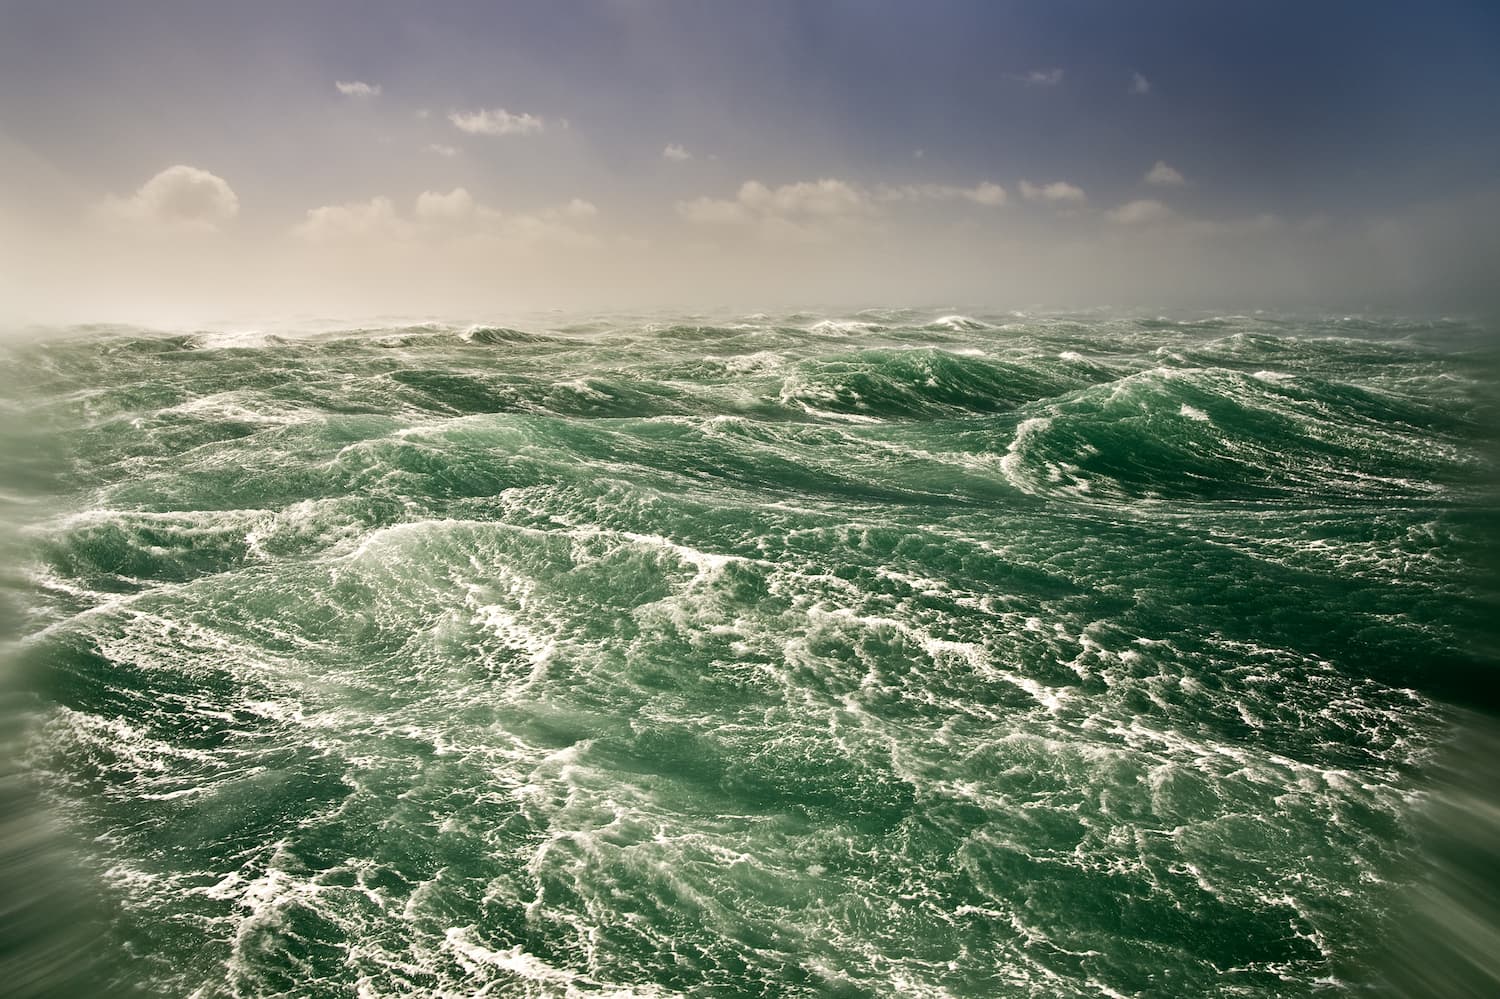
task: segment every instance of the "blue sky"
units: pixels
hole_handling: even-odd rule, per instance
[[[0,209],[20,296],[35,313],[63,290],[99,308],[191,299],[229,304],[235,279],[250,271],[289,303],[326,308],[474,309],[580,301],[685,305],[894,299],[1012,305],[1181,304],[1460,307],[1486,302],[1500,210],[1500,6],[1492,3],[876,2],[253,3],[0,3]]]

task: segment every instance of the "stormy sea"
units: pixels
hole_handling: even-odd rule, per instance
[[[106,326],[11,332],[0,346],[0,553],[5,641],[0,747],[0,972],[10,995],[195,997],[616,996],[1244,997],[1481,994],[1497,973],[1495,793],[1494,376],[1493,331],[1474,321],[1347,316],[1047,314],[874,310],[861,313],[540,318],[513,326],[433,323],[194,330]]]

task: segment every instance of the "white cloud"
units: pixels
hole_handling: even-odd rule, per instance
[[[693,223],[724,225],[760,224],[764,227],[825,221],[845,222],[877,215],[882,204],[965,200],[987,207],[997,207],[1006,203],[1007,193],[1002,186],[988,181],[969,187],[936,184],[882,185],[871,190],[834,177],[791,183],[772,188],[754,179],[743,183],[733,199],[698,198],[677,203],[676,210],[681,217]]]
[[[1110,220],[1122,224],[1143,224],[1165,220],[1173,216],[1171,209],[1159,201],[1150,199],[1139,199],[1131,201],[1116,208],[1107,213]]]
[[[1019,185],[1023,198],[1029,201],[1036,201],[1077,206],[1083,204],[1087,199],[1085,191],[1077,186],[1060,180],[1038,186],[1023,179]]]
[[[415,214],[420,220],[457,220],[466,218],[474,214],[476,205],[473,198],[465,188],[457,187],[447,194],[426,191],[418,195],[415,204]]]
[[[1185,178],[1180,172],[1163,161],[1158,161],[1144,176],[1144,181],[1149,184],[1163,186],[1179,186],[1185,184]]]
[[[1001,185],[986,181],[971,187],[963,187],[952,185],[926,184],[906,185],[895,187],[883,186],[877,189],[875,196],[877,200],[884,202],[907,201],[911,202],[924,201],[966,200],[988,207],[997,207],[1006,204],[1007,193]]]
[[[1051,87],[1059,85],[1062,81],[1064,76],[1064,69],[1054,67],[1050,69],[1040,69],[1021,74],[1013,74],[1011,78],[1021,81],[1028,87],[1035,86]]]
[[[773,188],[753,179],[742,184],[734,199],[699,198],[677,203],[676,210],[683,219],[696,224],[737,226],[753,226],[762,237],[775,241],[814,242],[829,238],[837,229],[849,227],[876,213],[876,206],[870,194],[862,188],[839,179],[823,178],[818,180],[792,183]]]
[[[367,201],[325,206],[308,210],[305,220],[292,230],[296,236],[309,243],[340,246],[341,252],[354,247],[374,253],[402,246],[426,251],[444,245],[515,249],[542,243],[575,247],[599,245],[599,236],[579,226],[599,213],[592,203],[577,197],[562,205],[533,213],[507,214],[478,202],[463,186],[447,192],[424,191],[414,199],[411,216],[404,216],[390,197],[378,196]]]
[[[962,196],[974,201],[979,204],[993,207],[1003,205],[1006,200],[1006,192],[1000,185],[989,182],[983,182],[973,188],[960,192]]]
[[[772,189],[757,181],[746,181],[738,192],[738,201],[751,210],[763,215],[787,218],[796,217],[828,217],[864,214],[870,210],[869,198],[861,189],[844,181],[831,178],[782,185]]]
[[[451,158],[457,156],[459,151],[456,147],[444,144],[432,143],[427,146],[426,150],[440,156],[447,158]]]
[[[1000,185],[985,181],[972,187],[934,184],[865,187],[833,177],[772,187],[755,180],[745,181],[731,199],[701,197],[676,203],[677,214],[688,222],[705,225],[751,227],[767,239],[812,242],[826,240],[837,232],[863,227],[884,215],[884,205],[966,200],[989,208],[1005,204],[1007,193]]]
[[[1150,82],[1145,76],[1138,72],[1133,72],[1131,81],[1128,92],[1133,95],[1144,95],[1150,93],[1152,86]]]
[[[236,217],[239,211],[238,197],[226,181],[214,174],[196,167],[179,164],[163,170],[148,180],[132,195],[126,198],[108,197],[99,207],[100,214],[114,221],[174,230],[212,231]]]
[[[339,93],[345,96],[358,97],[364,98],[377,96],[381,94],[382,89],[380,84],[371,84],[361,81],[336,81],[335,85]]]
[[[309,209],[303,222],[293,229],[295,235],[310,242],[323,243],[345,240],[370,240],[376,238],[397,239],[404,238],[410,234],[410,226],[398,216],[394,203],[388,197],[380,196],[365,202],[353,202]]]
[[[677,143],[671,143],[664,148],[661,155],[664,158],[671,161],[680,162],[692,159],[692,153],[685,149],[685,147]]]
[[[471,134],[494,135],[527,134],[541,131],[545,125],[543,118],[527,113],[514,114],[504,109],[495,108],[469,112],[451,111],[448,116],[453,125],[462,131]]]

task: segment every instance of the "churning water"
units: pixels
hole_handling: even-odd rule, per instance
[[[678,322],[619,317],[556,328],[421,326],[266,335],[82,327],[14,341],[4,351],[5,671],[5,973],[22,994],[197,996],[1344,996],[1374,987],[1398,921],[1433,917],[1422,819],[1454,731],[1494,705],[1487,533],[1492,524],[1488,332],[1465,323],[1229,316],[1195,320],[874,312]]]

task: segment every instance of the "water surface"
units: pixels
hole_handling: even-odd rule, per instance
[[[10,656],[4,718],[12,979],[39,996],[81,987],[164,996],[1340,996],[1364,993],[1386,950],[1380,926],[1408,909],[1423,848],[1417,818],[1460,709],[1493,708],[1486,533],[1491,524],[1487,331],[1465,322],[1245,316],[1170,318],[876,312],[702,319],[611,318],[516,328],[434,325],[273,333],[80,328],[17,339],[5,348],[3,446]]]

